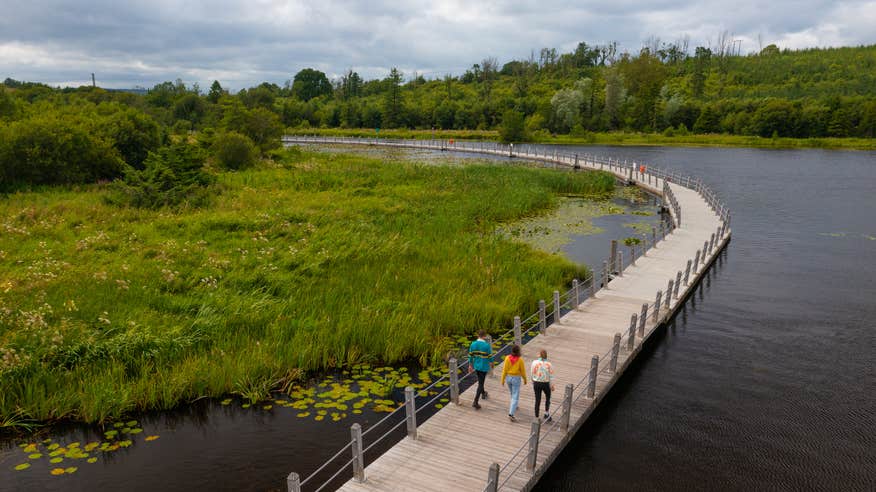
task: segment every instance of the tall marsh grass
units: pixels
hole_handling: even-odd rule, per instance
[[[612,191],[613,178],[599,173],[562,173],[548,170],[493,165],[441,166],[383,162],[362,156],[292,152],[286,153],[284,165],[219,175],[221,194],[205,209],[150,210],[122,208],[107,203],[105,186],[11,194],[0,200],[0,421],[23,422],[71,419],[92,422],[115,418],[135,410],[165,409],[199,397],[236,393],[252,399],[266,387],[288,384],[289,375],[364,363],[392,364],[415,360],[425,363],[442,360],[449,339],[484,328],[496,332],[506,327],[513,316],[534,310],[536,301],[585,271],[562,258],[543,254],[494,234],[497,224],[553,208],[559,194],[603,196]]]

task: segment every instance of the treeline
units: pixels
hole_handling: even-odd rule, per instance
[[[211,182],[208,168],[240,169],[251,165],[277,147],[284,128],[277,114],[265,108],[247,106],[240,97],[228,96],[217,84],[212,93],[202,94],[197,86],[188,87],[180,81],[160,84],[144,95],[85,87],[73,89],[53,89],[42,84],[20,82],[8,79],[0,87],[0,192],[38,185],[76,184],[117,180],[118,199],[133,205],[158,207],[188,200],[203,201],[207,196],[201,189]]]
[[[619,53],[616,45],[590,46],[582,42],[569,54],[546,48],[524,60],[512,60],[500,66],[496,58],[486,58],[462,74],[430,80],[394,69],[383,79],[365,80],[351,69],[334,81],[315,69],[304,69],[282,86],[268,82],[230,94],[216,80],[207,91],[181,81],[160,83],[143,94],[88,87],[57,89],[41,84],[6,79],[0,86],[0,191],[41,184],[84,183],[121,178],[151,191],[127,192],[138,203],[159,206],[188,196],[158,178],[190,174],[185,170],[202,165],[236,169],[249,166],[278,146],[284,128],[394,128],[460,130],[500,130],[504,140],[544,139],[552,134],[586,136],[591,132],[622,131],[661,132],[666,135],[713,134],[755,135],[765,137],[876,137],[876,46],[789,51],[770,46],[755,54],[737,55],[726,42],[714,48],[697,47],[690,53],[685,43],[662,43],[653,38],[638,54]],[[173,144],[182,157],[170,151]]]

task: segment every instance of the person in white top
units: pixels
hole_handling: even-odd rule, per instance
[[[540,357],[532,362],[531,367],[531,376],[535,393],[535,411],[534,415],[538,416],[539,414],[542,392],[545,396],[545,406],[544,421],[549,422],[552,420],[549,413],[550,407],[551,393],[554,388],[553,379],[553,369],[551,363],[547,361],[547,351],[542,349],[540,352]]]

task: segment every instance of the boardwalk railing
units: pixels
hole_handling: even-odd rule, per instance
[[[592,357],[590,369],[577,383],[566,385],[562,404],[554,409],[547,423],[537,420],[532,425],[530,435],[504,464],[494,463],[489,467],[484,491],[499,491],[522,469],[532,472],[538,460],[538,444],[552,435],[562,435],[566,440],[577,430],[570,427],[571,406],[583,398],[592,400],[601,397],[596,385],[599,375],[609,376],[612,384],[619,373],[619,357],[629,364],[632,354],[640,350],[648,334],[645,327],[650,325],[651,331],[671,317],[691,285],[691,281],[713,261],[717,252],[729,238],[730,212],[713,191],[699,179],[676,172],[642,164],[586,154],[568,154],[540,146],[504,144],[493,142],[460,142],[452,140],[411,140],[340,137],[288,136],[283,139],[285,143],[369,145],[490,154],[543,162],[564,168],[602,170],[660,196],[670,217],[669,228],[662,223],[659,230],[652,228],[650,236],[644,233],[638,244],[628,244],[629,254],[625,255],[613,246],[612,253],[599,270],[593,271],[583,280],[573,280],[571,288],[563,293],[555,291],[550,305],[540,299],[538,311],[524,318],[514,317],[512,328],[499,336],[494,344],[499,346],[494,353],[494,360],[506,354],[514,344],[522,344],[527,337],[545,332],[548,326],[561,323],[561,314],[573,310],[602,289],[610,289],[610,281],[650,251],[682,224],[682,211],[669,183],[673,183],[695,190],[718,217],[721,225],[677,274],[668,280],[666,289],[657,291],[653,302],[642,305],[640,311],[631,313],[629,329],[615,334],[613,346],[604,355]],[[461,384],[473,375],[467,369],[468,361],[458,362],[466,354],[461,350],[449,358],[448,373],[422,389],[405,388],[405,402],[363,432],[359,423],[351,425],[351,440],[333,456],[303,480],[294,472],[287,477],[288,492],[300,492],[304,486],[316,491],[324,490],[346,470],[350,470],[355,481],[365,481],[365,454],[406,424],[409,438],[416,438],[417,415],[447,395],[452,403],[458,404]],[[421,405],[416,398],[425,399],[435,388],[448,386]],[[393,418],[400,419],[379,436],[375,431],[392,422]],[[317,483],[317,478],[329,473],[331,464],[336,464],[335,473]],[[366,447],[364,437],[375,434]],[[349,459],[341,461],[345,454]]]

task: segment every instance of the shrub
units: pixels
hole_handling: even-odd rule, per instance
[[[524,114],[514,110],[509,110],[504,113],[502,120],[502,125],[500,131],[500,137],[502,141],[506,143],[515,142],[520,142],[525,140],[526,134],[524,123]]]
[[[216,178],[203,170],[204,156],[201,150],[185,143],[177,143],[150,153],[144,162],[144,170],[130,169],[125,175],[124,180],[116,183],[116,192],[108,201],[140,208],[157,208],[180,205],[184,203],[193,206],[201,206],[209,202],[211,186]]]
[[[39,116],[12,123],[4,129],[0,129],[0,186],[8,189],[24,185],[47,185],[91,183],[100,180],[110,180],[121,176],[127,167],[109,141],[87,132],[82,128],[70,122],[51,116]]]
[[[222,168],[235,170],[248,168],[255,164],[258,156],[258,150],[253,142],[249,137],[233,131],[230,131],[219,135],[215,137],[212,145],[212,152],[218,166]]]

